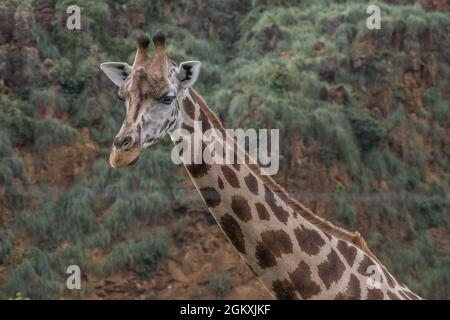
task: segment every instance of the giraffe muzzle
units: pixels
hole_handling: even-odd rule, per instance
[[[140,154],[141,148],[138,139],[137,139],[131,135],[126,135],[124,136],[117,136],[114,140],[109,160],[110,164],[113,168],[117,168],[127,166],[132,164],[136,162]]]
[[[131,135],[127,135],[127,136],[120,137],[120,136],[115,138],[113,144],[116,149],[122,149],[125,151],[127,151],[131,149],[135,144],[135,140]]]

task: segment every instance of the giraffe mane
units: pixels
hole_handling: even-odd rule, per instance
[[[247,151],[243,150],[246,160],[247,165],[254,174],[261,179],[263,183],[273,190],[284,202],[294,210],[300,212],[305,219],[326,233],[351,243],[362,250],[377,262],[382,265],[369,248],[365,240],[358,231],[352,232],[335,225],[331,222],[315,214],[309,209],[290,196],[285,189],[276,182],[271,176],[261,174],[261,168],[257,165],[251,164],[248,160],[250,157]],[[211,111],[207,104],[204,100],[194,89],[190,88],[190,93],[198,103],[208,118],[208,120],[224,134],[225,134],[225,129],[215,113]],[[236,147],[243,149],[235,140]]]

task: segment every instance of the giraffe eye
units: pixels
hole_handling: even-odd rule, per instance
[[[168,95],[166,96],[164,96],[161,100],[162,103],[169,105],[172,103],[175,98],[175,96],[170,95],[170,96]]]

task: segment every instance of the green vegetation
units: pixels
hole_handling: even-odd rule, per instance
[[[219,271],[214,273],[209,279],[208,284],[210,289],[214,294],[216,298],[222,298],[228,294],[231,290],[230,276],[229,271],[224,270],[226,271]]]
[[[380,141],[384,138],[385,131],[381,124],[376,120],[372,117],[368,111],[354,108],[348,111],[348,117],[357,140],[360,147],[363,152],[366,152],[370,150],[374,147],[378,145]]]
[[[162,30],[169,34],[167,49],[169,56],[176,61],[202,60],[202,71],[196,88],[229,128],[279,128],[283,159],[279,179],[295,194],[318,185],[331,195],[325,215],[343,227],[360,230],[367,237],[372,249],[396,276],[426,298],[447,298],[450,291],[450,254],[445,241],[450,233],[449,205],[450,163],[448,156],[450,49],[447,32],[450,22],[449,14],[434,11],[426,12],[418,5],[381,3],[383,29],[374,31],[365,28],[367,4],[355,0],[289,1],[274,6],[274,1],[207,1],[81,0],[76,3],[83,8],[82,30],[69,32],[64,28],[65,10],[72,1],[58,0],[50,30],[36,14],[37,1],[27,1],[31,14],[26,47],[37,50],[17,55],[16,38],[1,46],[1,59],[5,62],[0,87],[0,263],[5,266],[6,278],[0,285],[0,297],[58,298],[63,288],[67,264],[79,264],[86,272],[101,275],[132,271],[145,279],[149,278],[167,254],[173,238],[163,226],[167,213],[178,206],[202,205],[185,188],[170,159],[170,145],[168,138],[144,153],[133,167],[113,170],[107,161],[111,143],[124,118],[125,107],[115,96],[116,89],[97,67],[104,61],[133,61],[136,35]],[[93,162],[76,161],[63,186],[52,182],[51,170],[59,158],[48,158],[49,152],[62,145],[79,147],[89,143],[96,145]],[[226,296],[230,289],[230,273],[221,270],[210,277],[209,288],[218,297]],[[325,183],[306,180],[295,172],[315,172],[328,179]],[[14,18],[18,0],[6,0],[0,7]],[[183,217],[178,217],[171,230],[183,229]],[[307,161],[297,159],[299,142]],[[27,248],[16,248],[14,244],[24,242]],[[140,230],[153,230],[142,237]]]
[[[12,239],[13,235],[11,231],[9,230],[4,230],[0,229],[0,263],[5,264],[6,264],[7,261],[13,249]]]
[[[4,194],[14,207],[20,210],[23,207],[25,199],[25,190],[28,185],[28,180],[26,170],[22,158],[15,155],[12,149],[12,144],[7,131],[1,130],[0,135],[0,186],[4,186]]]
[[[64,194],[55,201],[48,197],[41,200],[38,212],[28,213],[23,212],[16,218],[16,228],[28,230],[33,238],[42,248],[49,249],[55,249],[63,240],[68,239],[75,241],[82,238],[91,232],[94,227],[94,217],[90,203],[89,190],[76,186],[68,192]]]
[[[34,134],[35,138],[35,146],[39,153],[43,153],[47,151],[52,147],[62,144],[67,144],[71,142],[78,137],[78,132],[70,126],[62,124],[57,120],[52,118],[36,121]]]
[[[20,97],[14,98],[0,93],[0,119],[1,127],[8,132],[12,142],[16,145],[20,146],[33,143],[34,139],[33,131],[34,127],[34,114],[32,106],[25,101],[19,98]]]
[[[23,262],[18,265],[10,274],[5,285],[5,294],[9,297],[16,296],[19,292],[28,297],[35,299],[54,299],[58,297],[60,284],[52,275],[51,270],[49,254],[42,251],[36,248],[30,248],[26,253]]]
[[[68,111],[68,104],[63,95],[55,90],[43,89],[36,89],[31,91],[30,100],[33,103],[34,109],[42,111],[40,112],[52,113],[56,115],[61,115]]]
[[[150,235],[145,236],[138,241],[129,240],[114,246],[106,264],[107,270],[114,272],[120,271],[128,268],[136,271],[138,275],[145,279],[149,278],[161,260],[167,257],[169,245],[171,244],[171,237],[165,229],[157,229]]]
[[[354,229],[357,225],[357,216],[355,211],[352,205],[348,204],[346,198],[346,191],[342,185],[338,185],[332,197],[335,209],[333,213],[335,220],[339,222],[348,229]]]
[[[435,87],[430,87],[424,94],[423,99],[426,104],[430,107],[432,115],[435,119],[439,121],[448,120],[450,116],[450,105],[448,101],[444,99],[441,93],[442,89]]]

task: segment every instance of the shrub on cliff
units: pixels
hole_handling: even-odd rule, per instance
[[[106,269],[112,272],[121,271],[127,269],[134,269],[142,278],[148,278],[158,265],[168,254],[168,250],[172,240],[170,235],[165,228],[158,228],[150,234],[145,236],[141,239],[136,241],[130,240],[120,243],[113,247],[112,251],[106,263]]]
[[[364,109],[355,108],[351,108],[347,110],[346,115],[350,122],[355,136],[362,151],[366,152],[378,145],[385,135],[385,129],[368,111]]]
[[[34,108],[41,111],[43,113],[48,113],[56,115],[60,115],[63,113],[68,111],[68,104],[63,95],[57,91],[53,89],[47,89],[42,88],[38,89],[32,89],[30,96],[30,100],[33,104]]]
[[[13,151],[11,141],[9,138],[9,134],[4,130],[0,130],[0,186],[3,188],[5,197],[12,203],[5,202],[0,204],[0,206],[6,205],[11,206],[15,209],[20,210],[25,203],[27,195],[27,188],[29,183],[25,166],[22,158],[15,155]]]
[[[13,242],[12,244],[13,235],[11,231],[9,230],[0,229],[0,263],[4,265],[6,265],[8,259],[13,249]]]
[[[7,131],[13,144],[18,146],[22,146],[26,144],[32,144],[34,140],[34,118],[34,110],[31,104],[18,98],[13,97],[0,94],[0,124],[2,128]]]
[[[432,114],[435,119],[439,121],[443,121],[450,118],[450,103],[444,99],[441,93],[441,89],[437,87],[432,87],[425,91],[423,98],[426,105],[430,107]]]
[[[37,212],[23,212],[17,215],[15,219],[14,224],[18,231],[22,231],[27,230],[35,244],[42,248],[53,250],[65,240],[78,240],[90,234],[94,229],[95,224],[94,217],[91,205],[89,190],[80,186],[75,186],[74,188],[64,191],[56,201],[49,197],[44,197],[39,203]]]
[[[17,292],[19,292],[32,299],[54,299],[58,298],[60,287],[60,282],[56,281],[53,275],[50,264],[50,258],[48,254],[36,248],[30,248],[26,252],[22,261],[14,270],[9,273],[5,285],[5,292],[8,297],[15,297]]]
[[[48,119],[38,120],[35,125],[34,135],[35,137],[35,147],[39,153],[44,153],[48,151],[51,147],[58,145],[67,144],[74,141],[75,139],[79,137],[79,133],[69,125],[63,124],[59,121],[53,118],[46,118]]]
[[[345,165],[350,170],[355,170],[359,156],[358,150],[348,122],[340,111],[331,107],[326,108],[319,108],[313,111],[309,128],[309,134],[320,141],[322,147],[322,151],[327,150],[327,152],[321,154],[324,158],[321,159],[330,162],[329,156],[333,156],[336,157],[335,161],[339,161]]]
[[[211,277],[209,278],[208,283],[209,287],[214,294],[216,298],[222,298],[228,294],[231,290],[231,279],[229,271],[223,270],[224,271],[220,271],[213,273]]]

